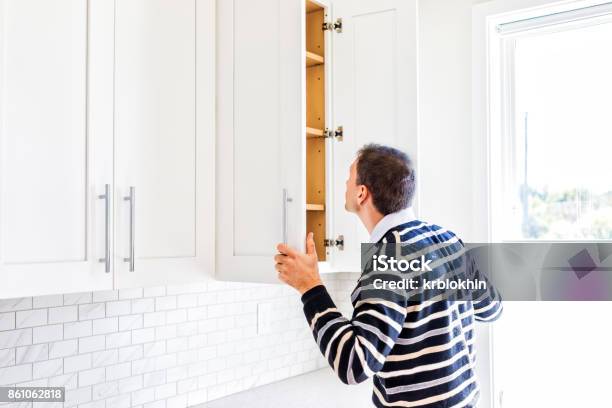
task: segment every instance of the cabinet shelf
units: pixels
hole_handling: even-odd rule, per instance
[[[306,132],[307,138],[323,138],[324,136],[324,130],[310,127],[306,127]]]
[[[325,206],[322,204],[307,204],[306,207],[307,211],[323,211],[325,210]]]
[[[306,66],[309,67],[320,65],[324,64],[324,57],[312,52],[306,51]]]

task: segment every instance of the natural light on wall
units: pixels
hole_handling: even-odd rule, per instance
[[[490,101],[499,116],[491,118],[493,145],[491,160],[492,171],[500,176],[494,179],[492,192],[495,211],[491,221],[494,241],[612,240],[612,3],[600,6],[579,8],[565,12],[539,10],[540,16],[510,20],[495,27],[490,44],[498,49],[489,53],[489,63],[493,70]],[[493,328],[494,407],[506,408],[543,407],[599,407],[609,405],[609,366],[612,362],[609,346],[612,328],[603,322],[612,312],[610,303],[590,302],[506,302],[504,316]]]

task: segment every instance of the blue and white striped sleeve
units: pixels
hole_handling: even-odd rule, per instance
[[[472,301],[474,312],[474,316],[475,320],[483,322],[491,322],[496,320],[501,316],[503,309],[502,298],[499,292],[490,281],[485,274],[481,273],[475,260],[467,252],[466,259],[468,271],[468,275],[478,280],[484,280],[486,283],[486,290],[476,291],[472,291]]]
[[[352,319],[348,319],[339,312],[324,286],[320,285],[306,292],[302,297],[306,317],[320,350],[341,381],[346,384],[356,384],[364,381],[382,369],[386,359],[400,334],[406,315],[406,305],[403,297],[389,295],[390,291],[368,289],[368,298],[356,301]]]

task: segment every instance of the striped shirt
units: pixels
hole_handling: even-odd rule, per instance
[[[479,390],[475,375],[474,321],[494,321],[502,312],[501,298],[494,288],[490,287],[470,300],[435,300],[420,302],[408,301],[406,296],[390,296],[388,289],[372,290],[372,275],[364,270],[351,297],[354,310],[350,320],[340,313],[323,285],[310,289],[302,297],[306,317],[320,350],[341,381],[347,384],[361,383],[372,376],[374,387],[372,399],[376,407],[402,407],[445,408],[475,407],[479,396]],[[455,234],[439,226],[412,219],[381,233],[380,243],[410,243],[436,260],[439,269],[450,270],[456,267],[459,252],[463,252],[463,243]]]

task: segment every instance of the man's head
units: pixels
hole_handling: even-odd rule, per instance
[[[368,144],[361,148],[350,168],[350,175],[346,183],[345,206],[347,211],[357,213],[374,210],[378,212],[383,216],[404,209],[411,205],[415,189],[415,176],[411,161],[405,153],[395,148],[374,144]]]

